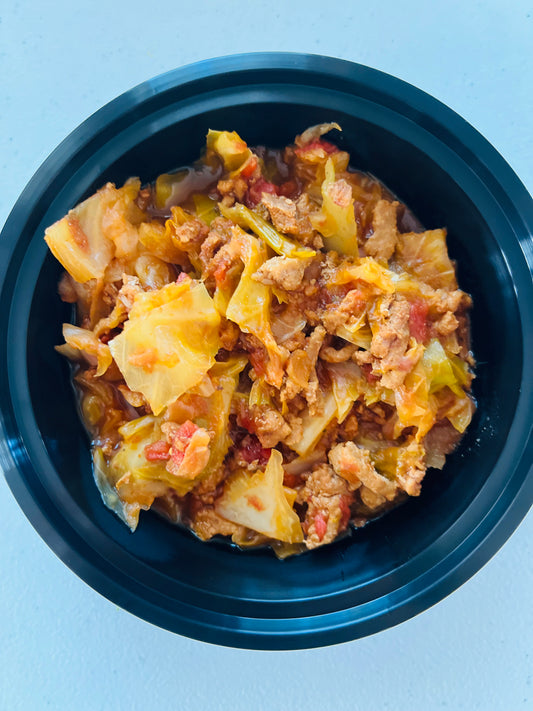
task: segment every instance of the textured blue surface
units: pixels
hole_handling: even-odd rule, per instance
[[[217,709],[289,709],[308,704],[325,709],[507,709],[533,709],[532,513],[488,566],[447,599],[411,621],[370,638],[332,648],[290,653],[267,653],[230,650],[191,641],[157,629],[120,610],[83,584],[49,551],[20,512],[4,481],[0,478],[0,613],[2,624],[0,652],[0,709],[171,709],[178,707]],[[365,63],[411,82],[448,104],[481,131],[511,164],[531,192],[533,188],[532,86],[533,82],[533,7],[527,2],[383,2],[375,9],[366,3],[271,2],[174,4],[171,8],[117,0],[113,4],[96,2],[78,7],[62,1],[51,7],[28,2],[5,4],[0,19],[0,65],[2,93],[0,116],[0,224],[40,162],[86,116],[120,93],[150,76],[185,63],[220,54],[258,50],[290,50],[323,53]]]

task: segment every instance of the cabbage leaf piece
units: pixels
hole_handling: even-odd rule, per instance
[[[212,150],[220,156],[223,160],[225,169],[231,171],[237,170],[242,165],[246,162],[251,155],[251,151],[244,140],[236,132],[220,131],[209,129],[207,136],[207,148]]]
[[[135,250],[137,245],[137,227],[131,221],[137,222],[141,216],[140,211],[134,206],[133,201],[139,191],[140,183],[137,179],[131,179],[119,190],[110,182],[93,195],[70,210],[68,214],[45,230],[45,241],[54,255],[76,282],[84,283],[90,280],[103,278],[106,268],[114,256],[121,257]]]
[[[448,289],[456,289],[457,285],[454,267],[448,255],[445,229],[427,230],[422,233],[407,233],[399,235],[396,250],[396,262],[407,272],[414,275],[423,282],[435,289],[443,288]]]
[[[215,389],[213,393],[207,400],[207,412],[205,419],[197,418],[195,423],[206,428],[211,436],[210,458],[200,477],[200,480],[214,473],[220,468],[232,442],[229,433],[229,419],[233,397],[239,381],[239,376],[247,363],[247,357],[235,357],[225,362],[215,363],[209,373]]]
[[[105,504],[133,531],[137,528],[140,510],[148,510],[156,497],[164,496],[172,488],[176,489],[175,478],[165,470],[165,461],[148,461],[145,456],[145,447],[161,438],[160,421],[152,416],[144,416],[128,423],[119,429],[123,440],[117,452],[109,462],[106,461],[102,451],[98,446],[93,449],[93,472],[96,483]]]
[[[362,281],[375,288],[378,292],[393,293],[396,289],[395,281],[399,278],[395,273],[385,267],[372,257],[364,257],[359,259],[353,264],[343,265],[338,268],[332,280],[332,284],[338,285],[345,284],[355,281]]]
[[[283,486],[283,459],[281,453],[273,449],[265,471],[258,471],[253,474],[245,470],[237,472],[226,484],[222,495],[215,504],[215,510],[222,517],[272,538],[289,543],[300,543],[303,539],[303,533],[299,519],[288,500],[295,500],[291,491],[286,492]]]
[[[328,158],[325,168],[325,178],[321,186],[322,200],[322,206],[321,211],[311,217],[313,228],[319,231],[324,238],[325,247],[329,250],[334,250],[341,254],[358,256],[357,226],[354,209],[354,200],[351,185],[344,180],[336,180],[333,160]]]
[[[219,348],[219,331],[220,317],[204,285],[200,282],[186,278],[179,283],[170,283],[160,289],[136,295],[128,320],[125,324],[123,332],[109,342],[109,348],[130,390],[142,393],[156,415],[190,388],[198,384],[215,362],[215,356]]]
[[[438,339],[432,338],[425,349],[421,359],[406,377],[404,383],[395,393],[395,397],[400,427],[416,426],[418,430],[416,436],[416,441],[420,441],[435,423],[438,412],[440,417],[446,417],[459,432],[464,432],[474,412],[473,400],[465,392],[462,386],[470,386],[471,377],[467,365],[460,359],[454,356],[450,359]],[[447,404],[443,408],[443,401]]]
[[[290,447],[302,457],[310,453],[319,440],[327,426],[337,415],[337,404],[333,392],[329,391],[325,394],[322,412],[317,415],[310,415],[308,412],[302,416],[302,436],[298,442]]]
[[[220,211],[223,216],[231,220],[240,226],[249,228],[280,256],[296,258],[309,258],[316,255],[315,251],[298,243],[283,235],[259,215],[240,203],[236,203],[233,207],[229,207],[219,204]]]
[[[266,260],[266,248],[258,239],[238,228],[234,228],[238,231],[233,238],[239,249],[239,256],[245,265],[238,284],[227,305],[225,317],[237,324],[241,330],[254,335],[262,342],[266,349],[269,359],[267,366],[267,379],[274,385],[280,386],[283,375],[283,355],[272,333],[270,321],[271,289],[267,286],[254,280],[252,276]]]

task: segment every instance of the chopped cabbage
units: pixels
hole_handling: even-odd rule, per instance
[[[316,255],[315,251],[297,243],[279,232],[268,222],[259,215],[242,204],[239,203],[230,208],[223,205],[219,204],[220,211],[223,216],[231,220],[242,227],[248,227],[280,256],[296,258],[308,258]]]
[[[217,131],[210,129],[207,135],[207,148],[212,150],[216,153],[223,159],[225,169],[232,171],[236,170],[245,163],[252,154],[245,141],[234,131],[230,132],[226,131]]]
[[[63,326],[63,336],[67,345],[55,347],[58,352],[68,357],[74,357],[74,353],[69,349],[74,349],[84,354],[91,363],[91,359],[96,359],[97,369],[96,376],[100,376],[104,374],[112,363],[112,356],[108,346],[100,341],[93,332],[70,324],[65,323]]]
[[[445,229],[427,230],[422,233],[408,233],[399,235],[396,250],[396,258],[399,265],[406,271],[412,274],[433,288],[457,289],[457,285],[454,267],[448,255]]]
[[[393,293],[395,290],[395,282],[397,275],[382,265],[372,257],[365,257],[357,260],[355,264],[347,266],[341,267],[338,271],[333,283],[338,284],[345,284],[353,281],[360,280],[375,287],[380,291],[387,293]]]
[[[295,138],[295,144],[300,147],[304,147],[308,144],[321,138],[321,136],[327,134],[333,129],[343,132],[341,126],[335,122],[331,122],[329,123],[324,123],[312,126],[307,129]]]
[[[367,315],[364,313],[357,317],[352,317],[344,324],[339,325],[335,331],[336,335],[344,339],[350,343],[354,344],[366,350],[370,349],[372,338],[372,332],[367,322]]]
[[[321,211],[316,215],[312,216],[311,220],[314,228],[320,232],[324,238],[324,242],[327,249],[336,251],[341,254],[357,256],[359,251],[357,237],[357,224],[355,219],[354,202],[351,186],[344,180],[335,180],[335,169],[332,159],[328,158],[325,169],[325,177],[321,189],[323,201]]]
[[[109,348],[130,390],[142,393],[155,414],[159,414],[166,406],[190,388],[199,383],[214,363],[214,358],[219,348],[219,330],[220,318],[203,283],[188,278],[178,283],[171,283],[156,291],[146,292],[137,295],[122,333],[109,342]]]
[[[101,447],[94,447],[92,452],[93,470],[94,479],[103,501],[106,506],[112,511],[129,527],[132,532],[137,528],[140,509],[139,503],[127,503],[121,499],[111,481],[110,471],[102,451]]]
[[[172,239],[171,230],[167,228],[159,222],[151,222],[149,223],[142,223],[139,228],[139,240],[144,247],[155,256],[164,261],[171,264],[178,264],[182,263],[184,255],[183,249],[179,248]]]
[[[269,287],[254,280],[252,276],[266,260],[266,248],[258,239],[240,230],[240,234],[235,238],[240,246],[240,256],[244,264],[244,269],[241,275],[239,283],[227,305],[225,317],[236,323],[243,332],[253,334],[265,345],[269,358],[267,372],[269,379],[274,383],[281,383],[282,373],[282,353],[272,334],[270,323],[271,292]]]
[[[114,197],[114,187],[108,184],[101,190],[78,205],[64,217],[45,230],[45,240],[54,255],[62,265],[77,282],[83,283],[93,279],[102,279],[107,266],[114,255],[114,244],[104,233],[102,226],[103,217]]]
[[[203,221],[208,225],[217,217],[217,213],[216,208],[217,202],[206,195],[198,193],[193,195],[193,200],[195,207],[197,217]]]
[[[222,495],[214,505],[217,513],[228,520],[273,538],[289,543],[297,543],[303,541],[303,533],[299,519],[288,500],[283,484],[284,473],[282,465],[283,459],[281,453],[273,449],[265,470],[252,474],[245,470],[239,472],[229,479]]]
[[[333,393],[329,391],[325,394],[322,414],[312,416],[308,413],[302,416],[302,438],[295,444],[290,446],[295,451],[302,457],[306,456],[315,446],[324,432],[327,426],[335,417],[337,413],[337,404]]]

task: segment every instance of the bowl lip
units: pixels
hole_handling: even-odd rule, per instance
[[[168,629],[200,640],[233,646],[263,649],[292,649],[326,645],[358,638],[396,624],[422,611],[454,590],[482,567],[515,530],[533,502],[533,439],[530,431],[521,462],[525,473],[511,501],[499,499],[472,535],[429,572],[439,569],[430,582],[417,578],[398,591],[397,600],[375,616],[377,599],[358,607],[308,618],[279,619],[277,629],[272,620],[252,620],[248,626],[227,615],[219,615],[217,620],[210,619],[203,610],[182,604],[172,612],[144,599],[142,584],[132,591],[131,581],[118,579],[114,568],[76,534],[53,505],[39,483],[26,481],[7,442],[5,415],[6,405],[2,402],[0,423],[3,434],[0,443],[0,460],[7,482],[24,513],[47,544],[76,574],[109,599],[145,619]],[[490,179],[492,190],[505,197],[507,211],[530,239],[533,232],[533,202],[525,187],[508,164],[481,134],[457,114],[432,96],[399,79],[375,69],[344,60],[317,55],[269,52],[232,55],[209,59],[170,71],[139,84],[102,107],[67,136],[42,164],[21,194],[6,222],[0,238],[0,254],[6,254],[0,262],[0,287],[4,301],[7,271],[18,233],[28,207],[36,208],[52,176],[58,176],[78,152],[112,122],[121,121],[134,108],[179,87],[224,74],[251,74],[282,69],[297,71],[312,86],[308,74],[344,81],[347,86],[356,82],[373,87],[382,94],[412,108],[414,114],[433,123],[438,115],[440,129],[445,126],[456,145],[459,141],[479,158],[478,163]],[[532,246],[525,240],[519,244],[527,264],[533,269]],[[493,525],[494,509],[503,506],[503,512]]]

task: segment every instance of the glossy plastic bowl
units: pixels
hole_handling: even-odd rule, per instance
[[[136,87],[91,116],[54,151],[25,189],[7,221],[1,237],[0,370],[2,401],[2,466],[11,489],[31,523],[60,558],[97,591],[138,616],[170,630],[202,640],[233,646],[267,649],[307,648],[354,639],[400,623],[443,598],[479,569],[510,535],[532,503],[533,323],[533,201],[509,166],[471,126],[435,99],[395,78],[356,64],[311,55],[257,54],[211,60],[174,71]],[[43,229],[108,180],[119,184],[133,174],[148,182],[161,173],[196,159],[208,128],[236,130],[251,144],[285,145],[307,126],[325,121],[339,121],[344,131],[336,140],[351,153],[354,166],[372,172],[408,204],[427,227],[448,226],[450,256],[457,261],[460,286],[473,295],[473,346],[478,362],[474,391],[479,410],[459,449],[449,458],[444,471],[427,474],[422,495],[332,546],[280,562],[268,551],[241,552],[221,543],[206,544],[150,513],[143,515],[137,532],[133,535],[103,505],[92,479],[88,442],[78,420],[66,362],[53,351],[69,312],[56,294],[60,269],[43,244]]]

